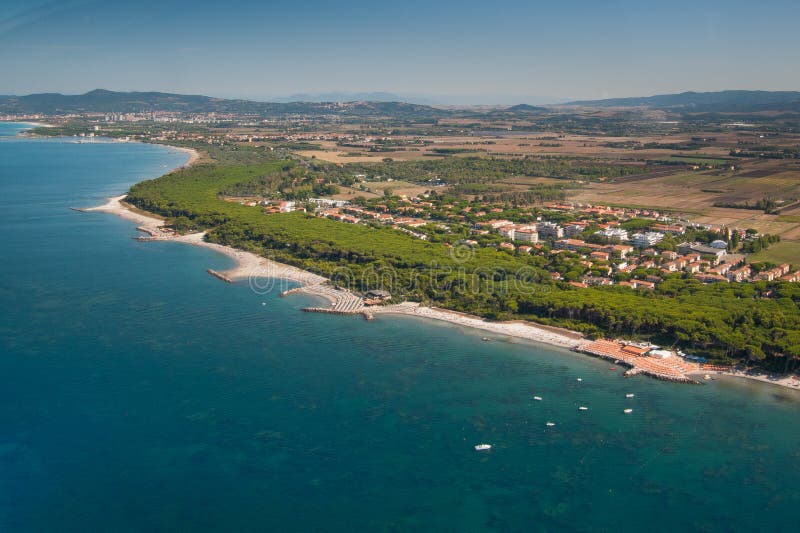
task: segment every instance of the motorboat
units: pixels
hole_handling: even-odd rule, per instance
[[[487,451],[491,449],[492,445],[491,444],[481,443],[482,444],[475,445],[474,448],[477,451]]]

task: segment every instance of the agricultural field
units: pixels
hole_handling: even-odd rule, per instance
[[[761,232],[775,234],[791,240],[800,238],[800,208],[794,207],[800,196],[800,165],[796,162],[770,161],[738,162],[737,170],[680,171],[646,179],[630,179],[624,178],[608,183],[592,183],[578,190],[570,199],[579,202],[597,204],[626,205],[676,211],[689,215],[694,221],[708,224],[755,228]],[[751,205],[766,198],[774,199],[778,208],[784,204],[790,208],[778,214],[765,214],[764,210],[720,207],[724,205]]]

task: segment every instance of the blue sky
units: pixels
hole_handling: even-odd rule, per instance
[[[695,90],[748,89],[800,90],[800,33],[796,28],[800,7],[798,0],[731,1],[601,1],[566,0],[551,2],[497,0],[493,2],[405,0],[391,3],[359,1],[265,1],[227,0],[222,2],[171,0],[126,2],[3,0],[0,9],[0,94],[51,92],[77,93],[99,87],[117,90],[151,90],[239,97],[264,98],[301,93],[385,91],[403,95],[424,95],[455,102],[500,103],[515,101],[542,103],[556,99],[634,96]]]

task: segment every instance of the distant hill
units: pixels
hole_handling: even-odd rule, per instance
[[[545,112],[549,110],[544,107],[534,106],[526,104],[518,104],[505,109],[506,112],[515,113],[536,113]]]
[[[267,101],[279,103],[302,102],[311,102],[315,103],[330,102],[344,103],[357,101],[378,102],[401,102],[418,104],[423,105],[434,105],[438,103],[432,99],[421,97],[402,96],[397,94],[385,92],[329,92],[315,94],[305,93],[293,94],[293,95],[268,99]]]
[[[382,102],[356,101],[343,103],[339,102],[259,102],[244,100],[215,98],[201,95],[186,95],[156,92],[120,92],[98,89],[79,95],[65,95],[58,93],[46,93],[17,96],[0,97],[0,113],[52,114],[169,111],[196,112],[242,113],[263,116],[299,115],[382,116],[398,118],[413,117],[418,118],[448,116],[450,112],[428,106],[401,102]]]
[[[746,112],[775,109],[788,111],[800,110],[800,92],[794,91],[763,91],[728,90],[716,92],[686,92],[678,94],[657,95],[646,97],[617,98],[598,100],[574,101],[563,105],[595,107],[646,107],[660,109],[670,109],[687,111],[718,112]]]

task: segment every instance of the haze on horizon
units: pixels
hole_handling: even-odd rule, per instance
[[[580,98],[602,98],[730,89],[800,90],[800,38],[794,24],[800,14],[800,3],[789,0],[767,0],[757,6],[737,0],[677,1],[652,5],[631,0],[620,0],[608,3],[573,0],[546,3],[505,0],[491,4],[448,0],[431,3],[413,0],[387,5],[359,0],[342,3],[232,0],[225,3],[179,0],[129,2],[6,0],[0,10],[0,94],[27,94],[37,92],[82,93],[99,87],[114,90],[148,90],[263,100],[301,94],[386,92],[412,99],[455,104],[550,103]]]

